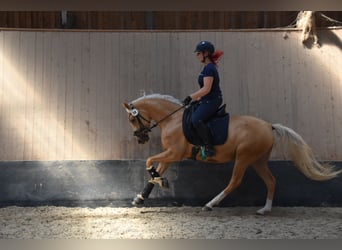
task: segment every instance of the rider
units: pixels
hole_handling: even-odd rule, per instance
[[[183,102],[184,105],[188,105],[192,100],[199,101],[199,105],[192,116],[192,123],[198,135],[201,139],[205,148],[206,156],[213,156],[215,153],[212,140],[212,136],[209,129],[205,123],[217,110],[222,103],[222,93],[219,84],[219,74],[217,68],[217,63],[224,51],[215,50],[214,45],[208,41],[201,41],[196,47],[194,52],[196,53],[198,59],[204,66],[198,77],[198,82],[200,89],[186,97]]]

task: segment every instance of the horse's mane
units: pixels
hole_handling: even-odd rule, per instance
[[[131,102],[134,104],[136,102],[140,101],[144,99],[160,99],[169,101],[176,104],[181,105],[182,103],[181,101],[170,95],[154,94],[148,94],[150,95],[145,95]]]

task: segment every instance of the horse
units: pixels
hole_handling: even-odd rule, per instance
[[[262,215],[271,212],[276,184],[276,180],[269,169],[268,162],[275,143],[280,145],[284,154],[287,153],[298,169],[310,180],[323,181],[337,177],[342,171],[335,168],[335,166],[328,163],[320,163],[315,157],[312,149],[297,132],[290,128],[280,124],[272,124],[256,117],[247,115],[230,115],[228,138],[224,144],[215,146],[216,154],[203,160],[200,155],[196,155],[195,160],[204,161],[212,163],[227,163],[234,160],[232,175],[228,184],[221,192],[206,204],[202,209],[210,211],[235,189],[239,186],[248,167],[252,166],[267,188],[266,205],[255,213]],[[156,183],[163,187],[168,187],[168,180],[162,176],[169,167],[170,163],[191,158],[194,145],[188,142],[184,135],[182,125],[182,118],[185,108],[181,101],[169,95],[153,94],[143,96],[129,103],[123,101],[122,105],[127,112],[129,122],[139,143],[143,144],[149,141],[149,132],[156,127],[160,127],[162,152],[147,158],[146,163],[146,168],[151,177],[141,193],[134,198],[132,204],[136,205],[143,204],[151,192]],[[153,166],[158,163],[157,169]]]

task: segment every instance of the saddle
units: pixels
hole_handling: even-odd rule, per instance
[[[226,112],[225,107],[226,109],[226,104],[222,104],[218,109],[215,114],[208,119],[205,123],[208,127],[212,135],[213,145],[221,145],[225,143],[228,137],[228,131],[230,114]],[[193,112],[195,111],[199,104],[198,102],[192,102],[184,111],[182,121],[183,132],[188,142],[196,146],[202,146],[200,139],[197,134],[191,122],[191,117]]]

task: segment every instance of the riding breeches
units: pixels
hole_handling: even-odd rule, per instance
[[[199,105],[194,112],[191,119],[193,126],[196,128],[200,126],[201,126],[201,124],[206,122],[211,116],[213,116],[218,109],[222,103],[222,98],[217,98],[213,100],[209,100],[201,101]]]

